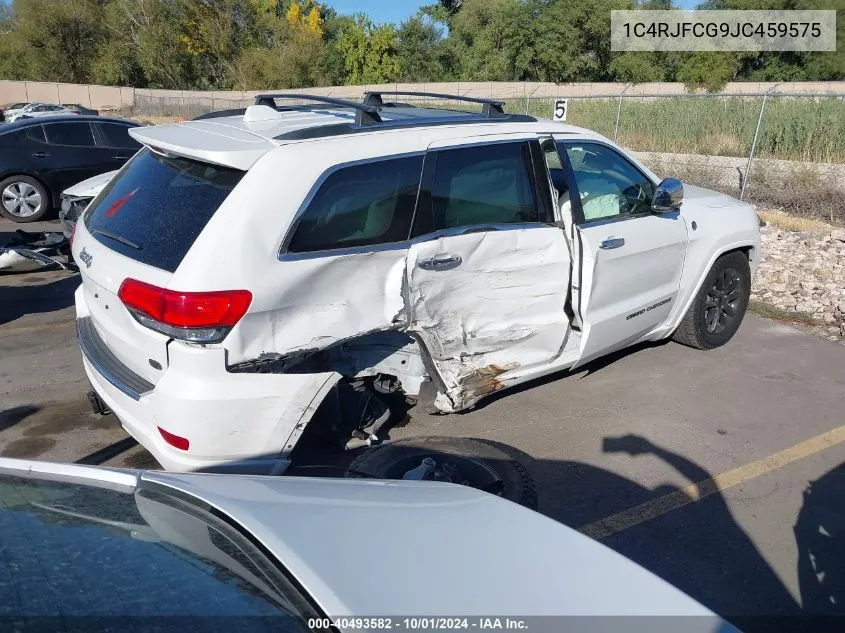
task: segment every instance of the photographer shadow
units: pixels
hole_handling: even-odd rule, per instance
[[[594,538],[641,565],[694,598],[745,632],[777,630],[805,630],[806,619],[794,616],[819,614],[806,603],[803,609],[736,520],[709,472],[690,460],[635,434],[604,439],[604,453],[623,453],[632,457],[650,455],[664,461],[690,482],[690,486],[661,485],[651,488],[599,467],[580,462],[541,460],[533,462],[532,471],[541,489],[540,506],[541,512]],[[831,566],[843,561],[845,550],[836,554],[829,548]]]

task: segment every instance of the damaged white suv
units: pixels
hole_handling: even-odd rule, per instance
[[[601,135],[565,124],[503,113],[501,103],[479,100],[481,113],[388,103],[380,94],[368,93],[363,104],[307,95],[262,95],[246,110],[215,113],[190,122],[129,130],[145,146],[90,204],[75,232],[73,250],[83,281],[76,295],[77,325],[86,371],[98,396],[167,470],[195,470],[233,462],[267,472],[282,472],[303,431],[329,396],[349,387],[365,401],[391,391],[447,412],[466,410],[487,394],[594,359],[637,342],[671,337],[700,349],[721,346],[736,332],[744,313],[761,247],[755,208],[724,195],[658,177]],[[366,436],[377,413],[332,425],[336,432]],[[428,99],[460,98],[426,94]]]

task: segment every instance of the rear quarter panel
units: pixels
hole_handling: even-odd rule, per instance
[[[204,229],[170,281],[170,287],[186,290],[248,289],[254,295],[249,311],[223,342],[230,364],[254,359],[264,354],[284,354],[304,350],[325,349],[344,339],[394,327],[403,307],[402,280],[407,242],[378,247],[329,251],[279,258],[283,240],[325,171],[339,164],[423,151],[424,146],[419,139],[406,135],[388,140],[367,143],[358,138],[339,138],[290,144],[270,151],[255,163]]]
[[[31,149],[25,136],[26,129],[15,132],[0,134],[0,179],[13,175],[32,172],[31,160],[29,154]]]

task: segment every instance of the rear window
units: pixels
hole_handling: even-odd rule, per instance
[[[44,126],[48,143],[54,145],[77,146],[94,146],[94,140],[90,125],[88,122],[72,122],[68,123],[53,123]]]
[[[105,146],[121,148],[138,149],[141,145],[127,133],[131,127],[126,125],[106,123],[95,123],[94,125],[98,130],[102,141]]]
[[[110,182],[85,214],[85,226],[96,239],[113,250],[142,263],[171,272],[174,272],[212,216],[244,175],[243,171],[176,157],[165,157],[145,149],[135,156],[118,176]]]
[[[46,142],[43,126],[39,125],[34,125],[26,132],[27,136],[31,139],[42,142]]]
[[[283,633],[308,633],[307,620],[317,615],[306,597],[289,581],[280,563],[257,548],[249,538],[200,506],[151,486],[126,493],[94,486],[0,475],[0,620],[21,624],[12,630],[75,631],[96,630],[135,631],[279,631]]]

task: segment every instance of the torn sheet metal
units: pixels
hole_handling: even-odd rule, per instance
[[[12,241],[0,247],[0,270],[15,272],[27,272],[48,267],[75,270],[75,267],[68,257],[69,249],[69,242],[61,232],[48,232],[30,233],[18,230]]]
[[[409,316],[409,331],[417,334],[428,352],[442,382],[435,406],[446,413],[469,408],[481,398],[502,388],[501,376],[511,371],[551,362],[562,348],[569,328],[569,321],[564,309],[569,283],[570,260],[563,230],[552,226],[525,225],[511,229],[451,235],[412,246],[408,257],[406,310]],[[460,262],[452,267],[432,267],[430,262],[448,260]]]
[[[252,360],[271,353],[286,355],[306,350],[319,351],[373,332],[404,329],[402,286],[405,267],[406,248],[389,249],[331,257],[308,257],[285,259],[276,275],[270,272],[261,282],[270,288],[262,289],[263,306],[255,305],[226,340],[230,365]]]
[[[356,344],[381,331],[408,332],[421,344],[420,354],[431,356],[428,368],[440,389],[435,405],[445,413],[469,408],[482,397],[503,387],[502,375],[551,362],[563,347],[570,325],[564,309],[569,284],[570,258],[563,230],[555,226],[523,225],[507,229],[450,235],[412,245],[334,257],[292,257],[284,260],[284,274],[264,280],[274,288],[264,309],[251,310],[226,341],[229,367],[267,357],[280,358],[334,349],[327,368],[355,375],[373,375],[382,372],[398,376],[409,393],[417,391],[426,373],[421,361],[412,363],[402,356],[410,348],[406,339],[392,351],[385,348],[386,340],[379,341],[378,351]],[[430,261],[445,255],[454,256],[455,266],[431,267]],[[387,365],[405,360],[402,371],[391,371]]]

